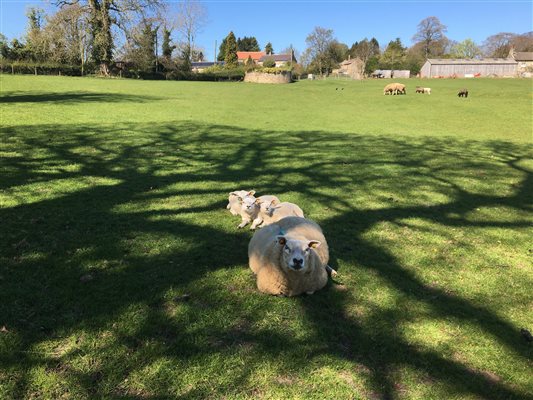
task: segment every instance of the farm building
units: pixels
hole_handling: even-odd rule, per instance
[[[339,68],[332,71],[332,75],[339,77],[349,77],[353,79],[363,79],[364,67],[363,62],[358,58],[351,59],[345,60],[341,62]]]
[[[511,54],[512,58],[517,62],[517,71],[519,75],[529,72],[533,72],[533,52],[514,52],[514,50]]]
[[[409,78],[410,76],[410,70],[375,70],[371,75],[372,77],[377,78]]]
[[[517,61],[511,58],[486,58],[484,59],[428,59],[422,67],[419,75],[423,78],[448,77],[500,76],[515,76],[517,72]]]

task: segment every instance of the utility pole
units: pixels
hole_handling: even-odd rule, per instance
[[[216,65],[217,62],[217,40],[215,40],[214,55],[214,61]]]

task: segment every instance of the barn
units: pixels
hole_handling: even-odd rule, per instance
[[[480,60],[472,59],[428,59],[422,67],[420,74],[421,78],[452,77],[476,77],[497,76],[501,77],[506,76],[516,76],[517,72],[517,61],[511,58],[485,58]]]

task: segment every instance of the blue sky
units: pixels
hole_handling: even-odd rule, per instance
[[[470,38],[479,44],[489,36],[501,32],[525,33],[533,30],[533,4],[531,0],[487,1],[356,1],[223,1],[212,0],[203,2],[208,11],[208,22],[196,43],[205,49],[206,56],[210,60],[214,55],[215,40],[219,43],[232,29],[237,37],[255,36],[263,48],[268,41],[272,42],[275,51],[280,51],[292,44],[300,52],[306,48],[305,39],[315,26],[333,29],[336,38],[350,46],[354,42],[374,35],[382,46],[399,36],[405,46],[410,46],[418,24],[423,19],[429,16],[437,16],[448,28],[447,36],[451,39],[459,41]],[[33,4],[50,10],[50,2],[18,0],[0,0],[1,10],[1,22],[0,31],[9,38],[20,37],[24,34],[26,24],[25,9]]]

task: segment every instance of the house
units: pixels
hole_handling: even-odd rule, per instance
[[[250,51],[237,51],[237,55],[238,61],[239,63],[246,64],[247,60],[250,58],[252,59],[254,63],[258,64],[260,59],[267,54],[266,52],[262,51],[248,52]]]
[[[364,75],[364,65],[362,61],[358,58],[350,59],[345,60],[340,63],[339,68],[332,71],[332,74],[337,77],[348,77],[354,79],[362,79]]]
[[[225,62],[221,61],[223,62],[192,62],[191,64],[191,68],[192,72],[201,73],[205,71],[205,69],[218,65],[223,66]]]
[[[525,73],[529,73],[533,72],[533,52],[515,52],[514,49],[511,49],[509,56],[517,62],[517,72],[520,76]]]
[[[428,59],[422,67],[420,73],[420,77],[425,78],[448,77],[477,77],[496,76],[500,77],[509,76],[515,76],[517,73],[517,61],[511,58],[485,58],[483,59]]]
[[[290,54],[266,54],[260,58],[258,63],[263,66],[264,61],[268,60],[270,59],[274,61],[276,65],[274,66],[279,67],[281,67],[289,64],[296,63],[297,61],[294,56],[294,53]]]

